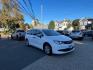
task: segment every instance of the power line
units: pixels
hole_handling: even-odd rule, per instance
[[[43,0],[41,0],[41,20],[43,23]]]
[[[33,14],[34,17],[35,15],[34,11],[32,7],[32,2],[29,0],[28,1],[28,2]]]
[[[26,0],[23,0],[24,3],[26,7],[29,12],[29,14],[33,16],[34,19],[35,17],[30,9],[28,5],[28,0],[24,1]]]
[[[30,0],[22,0],[24,1],[20,0],[11,0],[12,2],[11,8],[17,6],[16,9],[21,12],[31,17],[31,19],[36,20],[34,21],[38,21],[38,18],[37,20],[34,14],[33,7],[32,9],[32,4]],[[30,8],[29,9],[29,7],[30,7]]]
[[[20,11],[23,12],[28,15],[33,19],[35,18],[27,11],[27,10],[20,1],[16,0],[14,1],[16,2],[18,6]]]
[[[28,0],[24,0],[25,3],[27,7],[30,11],[31,15],[35,18],[33,11],[31,9],[33,8],[31,8]]]

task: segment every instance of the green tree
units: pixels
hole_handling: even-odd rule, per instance
[[[54,29],[55,27],[55,22],[54,21],[50,21],[49,26],[48,24],[48,29]]]
[[[19,23],[20,29],[26,30],[25,29],[25,24],[23,23]]]
[[[79,28],[80,24],[79,20],[81,19],[75,19],[72,23],[73,28],[76,30],[80,29]]]
[[[34,28],[33,27],[33,25],[31,24],[29,24],[30,29]]]
[[[5,30],[6,28],[10,30],[9,31],[15,30],[16,28],[16,24],[19,24],[20,22],[24,22],[24,18],[22,14],[20,14],[22,13],[18,11],[18,8],[16,3],[13,7],[12,4],[13,4],[12,0],[0,0],[0,4],[2,4],[1,8],[2,7],[0,10],[0,20],[1,24]],[[23,26],[19,26],[22,28],[23,28]],[[23,25],[23,24],[22,23],[22,25]]]
[[[69,23],[67,26],[67,30],[68,29],[73,25]]]

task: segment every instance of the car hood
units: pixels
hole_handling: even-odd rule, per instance
[[[48,36],[47,39],[55,40],[62,41],[68,41],[72,40],[72,39],[64,35],[59,35],[61,36]]]

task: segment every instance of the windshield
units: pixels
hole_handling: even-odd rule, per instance
[[[61,34],[53,30],[43,30],[44,34],[48,36],[56,36],[61,35]]]

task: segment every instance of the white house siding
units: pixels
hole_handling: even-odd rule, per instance
[[[63,29],[67,28],[68,23],[69,24],[72,24],[72,22],[69,22],[65,20],[61,21],[55,21],[55,30],[65,30]],[[71,30],[74,29],[72,27],[68,29],[70,30],[71,28]]]

